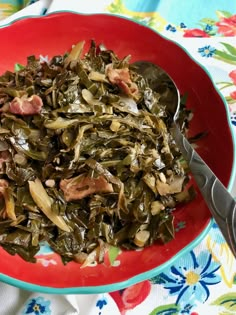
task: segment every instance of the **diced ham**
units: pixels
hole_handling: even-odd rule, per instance
[[[60,181],[60,187],[64,194],[66,201],[69,201],[82,199],[87,196],[91,194],[98,193],[109,193],[113,192],[113,188],[112,184],[108,183],[106,179],[102,176],[100,176],[96,178],[92,178],[83,174],[76,177],[68,179],[64,179]]]
[[[33,95],[30,97],[22,96],[21,98],[17,97],[14,98],[10,104],[9,109],[10,112],[14,114],[25,115],[34,115],[40,113],[41,110],[43,105],[42,99],[38,96],[37,95]]]
[[[130,78],[130,73],[128,68],[116,69],[114,69],[112,64],[108,64],[106,67],[106,74],[108,78],[111,83],[117,85],[122,89],[125,94],[135,96],[138,94],[138,86],[135,84],[137,83],[132,82]]]

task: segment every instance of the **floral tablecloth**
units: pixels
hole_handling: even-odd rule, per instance
[[[123,290],[99,295],[71,295],[61,296],[42,294],[24,291],[5,284],[0,284],[0,315],[7,315],[23,314],[48,315],[80,314],[87,315],[178,315],[231,315],[236,314],[236,261],[227,246],[217,226],[214,224],[208,235],[203,239],[199,245],[177,260],[172,266],[153,278],[129,287]],[[236,1],[230,0],[200,1],[192,0],[185,1],[171,0],[85,0],[70,0],[64,1],[58,0],[24,1],[8,0],[0,2],[0,25],[3,26],[15,19],[31,15],[42,15],[61,10],[71,10],[76,12],[91,13],[103,12],[125,16],[138,21],[160,32],[169,38],[175,40],[187,49],[198,62],[205,66],[223,94],[228,104],[231,116],[232,125],[236,133]],[[232,194],[236,197],[236,183],[231,188]]]

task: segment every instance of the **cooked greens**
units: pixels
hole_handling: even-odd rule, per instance
[[[0,77],[0,234],[0,245],[11,254],[18,254],[28,261],[35,262],[35,255],[39,250],[40,242],[45,241],[60,255],[65,263],[74,260],[84,265],[95,260],[102,262],[108,244],[128,249],[139,248],[150,245],[154,242],[168,242],[174,237],[173,218],[172,211],[178,203],[189,201],[194,195],[192,188],[186,189],[188,181],[187,169],[180,152],[169,131],[169,116],[160,94],[150,89],[145,79],[135,72],[135,68],[129,63],[130,57],[119,59],[114,52],[92,42],[89,51],[83,56],[83,41],[73,47],[70,53],[63,56],[55,56],[48,62],[29,55],[26,66],[18,65],[15,72],[8,71]],[[182,109],[183,132],[188,121],[188,110]]]

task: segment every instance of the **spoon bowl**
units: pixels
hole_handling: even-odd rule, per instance
[[[137,73],[141,74],[149,84],[150,88],[159,93],[164,95],[160,101],[165,106],[172,120],[170,126],[171,133],[183,156],[188,164],[197,185],[212,215],[219,227],[234,256],[236,257],[236,203],[234,199],[225,187],[214,173],[200,156],[191,145],[180,130],[178,123],[178,117],[180,109],[180,93],[173,79],[160,67],[148,61],[138,61],[133,64]]]
[[[176,120],[178,115],[180,106],[180,94],[178,89],[174,81],[160,66],[156,65],[151,62],[147,61],[136,61],[131,65],[135,67],[135,71],[144,77],[148,83],[149,87],[154,91],[160,94],[160,103],[164,105],[171,116]]]

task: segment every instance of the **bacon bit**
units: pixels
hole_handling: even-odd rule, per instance
[[[68,179],[64,179],[60,181],[60,187],[62,190],[64,194],[66,201],[69,201],[82,199],[87,196],[94,193],[109,193],[113,192],[113,188],[112,184],[108,183],[104,177],[102,176],[95,178],[88,177],[84,174],[83,174],[76,177]]]
[[[36,95],[32,95],[32,96],[28,98],[25,96],[20,97],[22,98],[16,97],[15,97],[9,106],[9,111],[14,114],[27,115],[32,115],[40,113],[41,110],[43,105],[42,99],[38,96]]]
[[[108,78],[111,83],[114,84],[118,85],[123,91],[125,94],[133,96],[137,96],[139,92],[138,87],[136,84],[137,83],[132,82],[130,78],[130,73],[128,68],[116,69],[114,69],[112,64],[108,64],[105,71]]]

